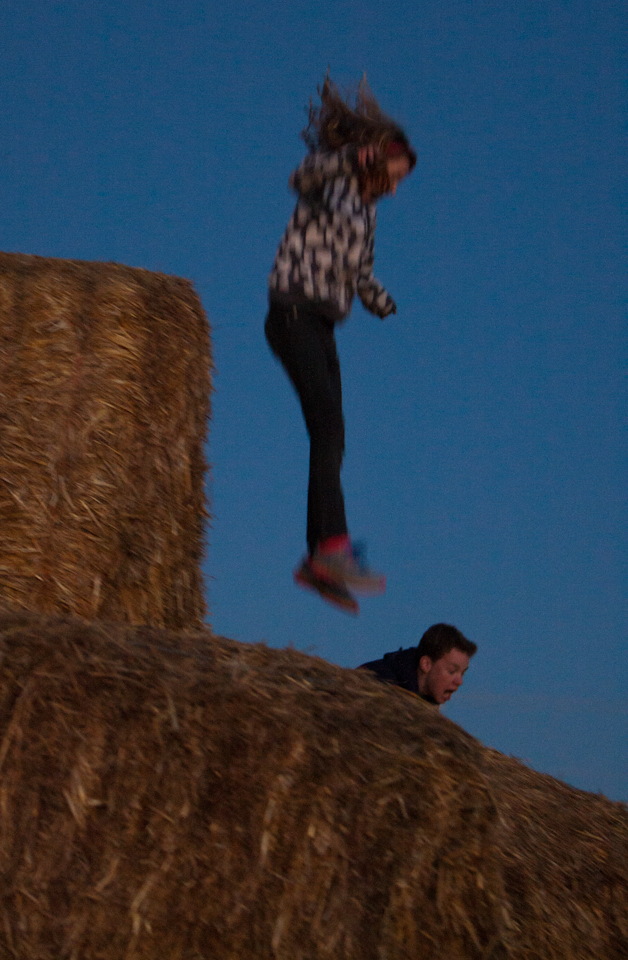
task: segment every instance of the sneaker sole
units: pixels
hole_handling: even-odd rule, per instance
[[[335,575],[333,568],[327,568],[321,564],[317,570],[317,560],[312,560],[312,571],[314,575],[322,580],[326,580],[330,583],[333,583],[340,587],[350,587],[357,593],[365,595],[380,595],[384,593],[386,589],[386,577],[361,578],[358,576],[353,577],[349,576],[344,576],[339,573]]]
[[[355,615],[359,614],[359,605],[355,599],[344,586],[317,575],[312,570],[302,566],[294,574],[295,584],[318,593],[325,601],[342,610]]]

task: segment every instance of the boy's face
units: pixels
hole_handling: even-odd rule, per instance
[[[418,680],[419,692],[431,696],[440,705],[448,701],[451,697],[462,684],[464,675],[468,669],[470,657],[459,649],[454,648],[436,661],[432,661],[428,656],[422,656],[419,662]]]

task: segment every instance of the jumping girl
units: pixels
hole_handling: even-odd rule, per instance
[[[284,367],[299,397],[310,440],[310,461],[307,518],[307,555],[293,574],[298,584],[318,591],[327,601],[356,614],[359,607],[351,592],[382,593],[386,578],[370,570],[349,539],[340,476],[344,447],[341,378],[334,333],[335,326],[347,318],[356,291],[366,309],[383,319],[396,311],[396,304],[373,275],[376,201],[386,194],[395,194],[398,183],[416,166],[416,155],[402,129],[382,112],[364,80],[358,88],[354,107],[340,96],[337,88],[327,76],[320,92],[321,107],[310,106],[309,123],[302,135],[310,151],[289,182],[299,198],[278,250],[269,279],[269,309],[265,329],[268,343]]]

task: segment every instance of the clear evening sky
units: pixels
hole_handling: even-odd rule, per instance
[[[212,519],[205,567],[211,623],[216,631],[241,641],[293,646],[349,668],[416,641],[437,620],[453,623],[480,645],[464,685],[445,712],[482,741],[585,789],[628,800],[628,644],[626,624],[625,225],[626,16],[621,0],[364,0],[213,0],[58,0],[4,0],[0,6],[0,249],[48,256],[117,261],[193,279],[212,324],[216,371],[210,438]],[[267,273],[294,202],[286,181],[303,154],[304,108],[328,69],[340,85],[355,84],[364,71],[383,108],[403,123],[420,156],[413,175],[379,207],[375,273],[398,303],[398,315],[382,323],[358,306],[338,337],[344,381],[347,451],[343,476],[351,533],[368,542],[370,561],[389,576],[386,596],[364,601],[359,620],[338,612],[293,586],[291,572],[304,550],[308,444],[297,401],[263,340]]]

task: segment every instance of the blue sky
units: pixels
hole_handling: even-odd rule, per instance
[[[625,166],[626,10],[618,0],[522,0],[515,5],[486,0],[245,2],[4,0],[0,8],[0,250],[122,262],[192,278],[212,324],[217,373],[210,436],[212,519],[205,566],[211,622],[217,632],[242,641],[291,645],[349,668],[416,641],[429,624],[442,620],[455,624],[480,645],[464,686],[445,712],[484,742],[583,788],[628,800],[628,648],[626,608]],[[291,571],[304,551],[307,439],[295,397],[263,340],[267,273],[293,204],[286,180],[304,152],[299,137],[307,104],[328,67],[339,84],[355,84],[365,70],[382,107],[404,124],[420,155],[414,174],[379,208],[375,272],[399,304],[397,316],[381,323],[357,306],[339,336],[348,444],[343,478],[350,530],[368,543],[371,562],[389,576],[386,596],[363,602],[360,618],[350,619],[293,586]]]

